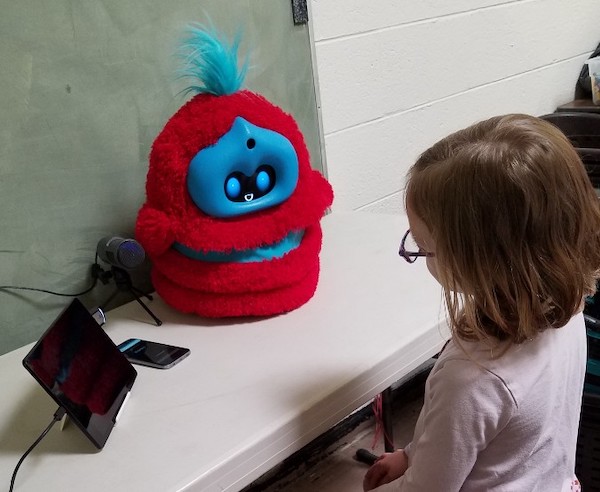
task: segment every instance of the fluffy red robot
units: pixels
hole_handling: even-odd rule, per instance
[[[237,67],[238,40],[228,46],[219,36],[200,27],[193,27],[186,45],[188,56],[186,72],[200,81],[200,85],[189,88],[195,95],[172,116],[154,142],[151,150],[146,186],[146,201],[139,212],[136,227],[136,237],[145,249],[152,262],[152,280],[157,293],[175,309],[208,317],[253,316],[273,315],[295,309],[307,302],[315,293],[319,274],[319,255],[322,238],[320,220],[333,200],[332,188],[319,172],[311,169],[309,154],[302,135],[294,119],[259,94],[240,89],[247,69]]]

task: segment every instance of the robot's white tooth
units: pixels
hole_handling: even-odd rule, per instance
[[[244,194],[244,199],[248,202],[253,200],[253,193],[249,193],[245,195]]]

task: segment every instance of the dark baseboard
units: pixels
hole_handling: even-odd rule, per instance
[[[334,444],[343,440],[343,438],[364,422],[374,417],[372,405],[368,405],[355,412],[296,452],[242,490],[240,492],[260,492],[300,470],[305,471],[316,465],[335,450]],[[431,361],[423,365],[406,380],[392,386],[392,413],[401,412],[403,407],[417,399],[422,397],[426,379],[431,369],[433,362]]]

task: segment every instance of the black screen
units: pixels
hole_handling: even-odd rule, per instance
[[[103,448],[114,426],[116,417],[123,402],[135,380],[137,372],[79,300],[75,299],[60,315],[35,345],[23,361],[24,366],[67,413],[96,447]]]

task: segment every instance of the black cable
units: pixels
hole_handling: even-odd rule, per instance
[[[29,287],[13,286],[8,285],[6,286],[0,286],[0,290],[24,290],[41,292],[59,296],[70,297],[77,297],[86,294],[94,289],[97,283],[97,279],[94,279],[93,283],[90,287],[83,291],[78,293],[71,294],[55,292],[49,290]]]
[[[94,280],[93,281],[92,285],[83,291],[73,294],[61,293],[44,289],[28,287],[16,286],[8,285],[0,286],[0,290],[24,290],[41,292],[59,296],[68,297],[76,297],[81,296],[90,292],[96,287],[98,279],[98,275],[94,268],[98,263],[98,254],[96,253],[95,261],[93,265],[92,274]]]
[[[53,419],[43,432],[21,457],[14,470],[11,481],[10,486],[9,492],[13,491],[16,476],[20,466],[28,455],[50,431],[54,424],[62,419],[66,412],[63,407],[59,407],[54,414]]]

